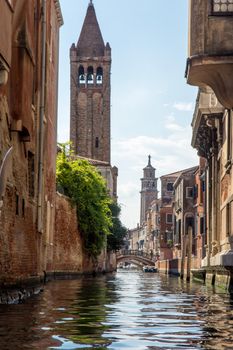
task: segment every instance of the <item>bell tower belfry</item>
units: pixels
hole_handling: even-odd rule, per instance
[[[106,162],[110,164],[111,161],[110,156],[110,85],[111,55],[111,49],[109,43],[105,45],[96,16],[94,6],[91,0],[88,6],[86,15],[78,41],[77,45],[73,44],[70,49],[70,72],[71,76],[70,83],[71,96],[70,135],[73,150],[77,155]]]
[[[147,211],[149,208],[152,201],[158,198],[157,182],[158,180],[155,176],[155,170],[156,170],[151,164],[151,157],[149,154],[148,159],[148,164],[143,170],[143,178],[141,178],[141,193],[140,191],[141,197],[140,220],[140,225],[142,225],[146,220],[146,215]]]

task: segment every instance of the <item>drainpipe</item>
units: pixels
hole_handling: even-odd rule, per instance
[[[44,149],[44,124],[45,102],[45,84],[46,62],[46,0],[42,0],[42,40],[41,45],[42,59],[41,82],[40,106],[39,115],[39,150],[38,185],[38,215],[37,219],[38,227],[38,231],[42,233],[43,231],[42,205],[43,191],[43,163],[44,159],[43,155]]]
[[[13,148],[12,146],[11,146],[6,153],[3,159],[2,163],[0,167],[0,204],[1,202],[5,192],[7,180],[8,170],[10,166],[10,156],[12,152]],[[1,208],[1,203],[0,206]]]

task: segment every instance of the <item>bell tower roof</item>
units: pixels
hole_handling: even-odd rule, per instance
[[[99,57],[104,56],[105,50],[105,45],[97,19],[94,6],[92,0],[91,0],[88,6],[86,15],[79,38],[77,45],[77,52],[78,56],[89,57]]]
[[[148,158],[148,163],[146,167],[145,166],[144,170],[148,169],[152,169],[155,170],[155,169],[151,164],[151,155],[149,155]]]

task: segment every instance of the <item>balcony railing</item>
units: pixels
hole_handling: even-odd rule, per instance
[[[212,15],[232,15],[233,13],[233,1],[231,0],[213,0],[212,3]]]

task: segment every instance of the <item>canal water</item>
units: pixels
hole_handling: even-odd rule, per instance
[[[47,284],[41,294],[29,299],[25,303],[17,305],[0,305],[0,350],[31,349],[96,349],[100,350],[109,349],[115,350],[122,349],[142,350],[147,349],[233,349],[233,301],[228,294],[216,292],[212,289],[197,283],[187,284],[181,282],[178,278],[165,276],[154,273],[145,273],[138,271],[128,271],[122,270],[115,274],[92,278],[88,277],[76,280],[54,281]]]

